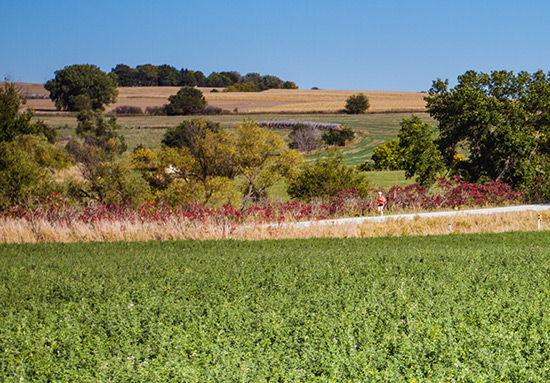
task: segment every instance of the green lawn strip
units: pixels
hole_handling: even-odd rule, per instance
[[[177,126],[184,120],[188,120],[196,118],[202,118],[220,123],[224,127],[233,127],[247,119],[259,121],[283,121],[318,122],[344,124],[355,130],[359,130],[370,136],[372,140],[384,142],[396,137],[399,125],[403,118],[409,118],[412,114],[404,113],[368,113],[358,115],[332,114],[241,114],[198,116],[118,116],[117,123],[122,127],[121,133],[125,136],[145,135],[143,139],[134,139],[128,140],[143,144],[148,147],[154,148],[159,147],[165,128]],[[57,114],[53,115],[39,115],[34,118],[42,120],[47,124],[57,129],[60,137],[73,136],[77,123],[76,117],[72,114],[62,115]],[[433,123],[433,121],[426,113],[419,114],[425,121]],[[129,150],[133,150],[135,146],[129,145]]]
[[[397,170],[399,171],[393,171],[385,170],[383,171],[375,171],[367,172],[369,178],[371,182],[371,186],[376,189],[381,188],[387,190],[394,186],[400,186],[404,187],[415,182],[414,179],[405,179],[405,171]]]
[[[520,381],[544,382],[550,377],[550,253],[550,236],[543,232],[362,239],[326,239],[238,242],[234,241],[0,245],[0,381],[48,381],[263,382],[271,381],[296,382],[367,381],[371,382]]]

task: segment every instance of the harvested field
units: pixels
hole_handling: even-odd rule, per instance
[[[237,111],[241,113],[280,113],[284,112],[297,113],[309,113],[316,112],[333,113],[342,110],[345,106],[346,99],[353,94],[364,93],[370,100],[370,112],[421,112],[425,111],[424,93],[407,92],[371,91],[349,90],[288,90],[274,89],[261,92],[212,92],[213,88],[199,88],[204,94],[209,105],[233,112]],[[134,106],[142,108],[161,106],[168,103],[168,96],[178,93],[179,87],[120,87],[118,101],[106,109],[110,111],[119,106]],[[18,86],[22,94],[29,98],[27,105],[40,112],[55,112],[55,106],[48,97],[48,93],[41,84],[19,83]]]

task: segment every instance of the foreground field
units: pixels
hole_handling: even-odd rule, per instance
[[[36,381],[261,382],[342,382],[357,381],[380,382],[546,382],[550,377],[550,276],[549,237],[547,233],[526,233],[397,238],[297,240],[244,242],[237,241],[0,245],[0,318],[2,325],[0,340],[0,380],[5,382]]]

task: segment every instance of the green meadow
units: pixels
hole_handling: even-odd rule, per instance
[[[411,117],[411,113],[368,113],[359,115],[337,114],[238,114],[203,116],[121,116],[117,119],[130,151],[140,144],[153,149],[159,147],[164,133],[167,128],[177,126],[181,121],[196,118],[202,118],[220,123],[224,128],[231,128],[247,119],[252,119],[258,121],[302,121],[344,124],[355,130],[358,134],[357,140],[343,149],[347,165],[359,165],[371,157],[373,148],[396,137],[402,120]],[[36,117],[42,120],[47,124],[57,129],[59,138],[74,136],[77,123],[75,115],[40,115]],[[421,118],[429,123],[435,123],[426,113],[420,113]],[[284,137],[288,136],[288,130],[277,130]]]
[[[550,236],[544,232],[361,239],[325,239],[265,241],[206,241],[0,245],[0,382],[70,382],[424,382],[546,382],[550,377]]]

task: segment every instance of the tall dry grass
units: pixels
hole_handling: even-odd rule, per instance
[[[541,215],[541,230],[550,230],[550,212],[527,212],[501,213],[490,215],[460,215],[447,217],[404,219],[391,219],[384,222],[371,222],[325,225],[315,225],[305,228],[298,228],[287,224],[283,226],[273,225],[241,225],[214,223],[203,224],[180,219],[159,223],[140,223],[125,221],[102,221],[92,224],[76,223],[72,224],[52,223],[45,220],[4,219],[0,220],[0,243],[74,242],[97,241],[137,241],[197,239],[201,240],[222,239],[248,240],[335,237],[339,238],[348,237],[417,236],[436,235],[520,231],[533,231],[538,229],[538,215]]]

